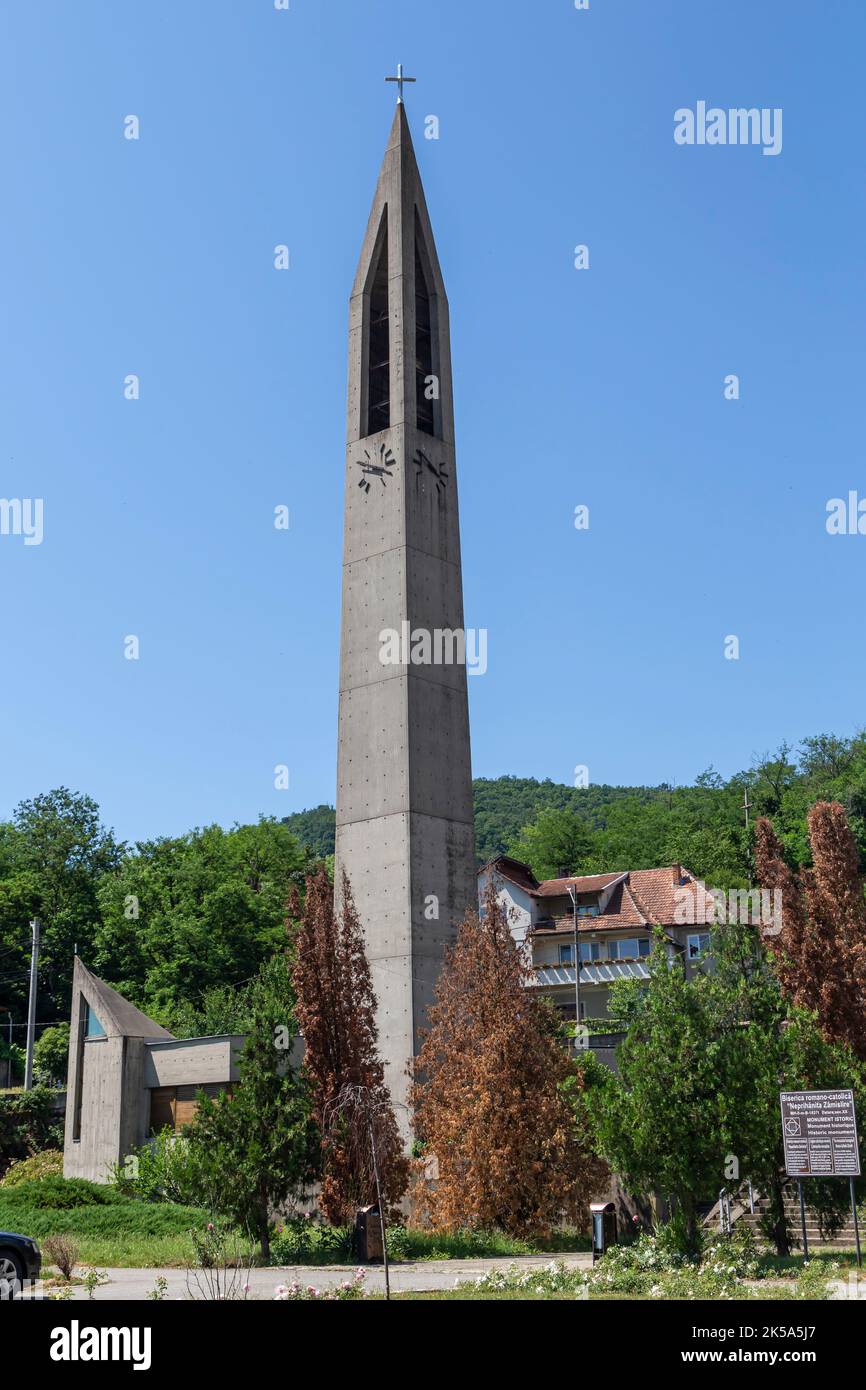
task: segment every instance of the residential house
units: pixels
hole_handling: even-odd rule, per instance
[[[539,882],[527,865],[507,856],[499,856],[480,869],[478,879],[480,903],[492,876],[499,900],[508,912],[513,938],[526,949],[533,974],[532,985],[551,998],[564,1019],[573,1020],[577,1016],[598,1034],[598,1023],[608,1017],[608,999],[611,983],[623,979],[648,980],[648,960],[654,944],[654,933],[660,928],[670,957],[679,952],[692,974],[709,948],[714,901],[704,885],[678,863],[664,868],[561,877]],[[580,962],[579,979],[575,981],[575,939]]]

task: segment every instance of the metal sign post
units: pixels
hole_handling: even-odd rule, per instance
[[[797,1180],[798,1187],[804,1255],[808,1258],[808,1246],[803,1177],[849,1177],[858,1264],[862,1264],[854,1178],[860,1176],[859,1145],[853,1092],[849,1090],[826,1091],[780,1092],[780,1102],[786,1173]]]
[[[808,1259],[808,1242],[803,1182],[801,1178],[797,1178],[802,1236],[804,1259]]]

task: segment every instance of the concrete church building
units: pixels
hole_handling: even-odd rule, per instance
[[[64,1151],[64,1176],[107,1182],[111,1167],[166,1126],[178,1131],[194,1117],[198,1091],[213,1095],[227,1088],[237,1079],[237,1060],[245,1039],[234,1034],[180,1041],[88,970],[76,956],[74,967]]]
[[[364,930],[377,999],[380,1049],[399,1122],[406,1133],[407,1069],[417,1047],[447,946],[454,940],[456,924],[475,899],[474,831],[465,655],[459,660],[460,641],[465,646],[448,303],[402,96],[401,92],[383,161],[351,297],[336,822],[337,888],[346,871]],[[403,660],[391,664],[386,658],[384,634],[404,638]],[[417,660],[425,637],[432,645],[432,659]],[[446,634],[437,662],[436,635]]]

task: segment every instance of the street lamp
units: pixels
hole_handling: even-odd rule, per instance
[[[578,936],[578,914],[576,885],[572,884],[567,888],[572,901],[573,909],[574,968],[575,974],[575,1052],[577,1049],[578,1029],[580,1025],[580,966]]]

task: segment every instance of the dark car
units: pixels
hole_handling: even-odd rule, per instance
[[[38,1244],[32,1239],[22,1235],[0,1231],[0,1299],[10,1299],[21,1293],[24,1281],[39,1279],[41,1267],[41,1254]]]

